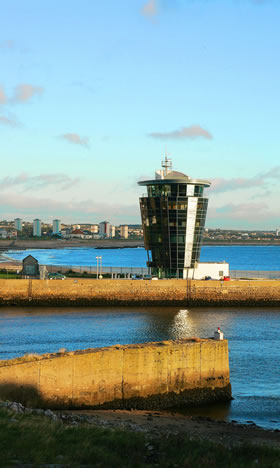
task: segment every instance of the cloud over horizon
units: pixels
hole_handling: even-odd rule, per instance
[[[265,172],[257,175],[250,178],[234,178],[230,179],[222,178],[215,178],[211,180],[212,184],[209,190],[215,193],[220,193],[233,190],[246,189],[254,187],[258,187],[265,188],[265,184],[270,180],[275,179],[275,180],[280,179],[280,166],[277,166]]]
[[[109,218],[116,224],[130,221],[136,223],[136,217],[140,218],[138,204],[133,205],[109,204],[99,202],[89,199],[78,201],[70,199],[66,201],[48,198],[37,198],[26,195],[19,197],[14,193],[1,193],[0,198],[0,217],[11,217],[18,215],[26,220],[31,220],[38,216],[42,219],[46,220],[50,220],[54,217],[59,217],[64,222],[81,222],[81,220],[93,223],[98,222],[105,218]]]
[[[209,132],[198,125],[193,125],[189,127],[182,127],[181,129],[169,132],[153,132],[148,134],[148,136],[157,139],[165,140],[168,139],[179,140],[190,139],[203,138],[208,139],[212,139],[213,137]]]
[[[2,191],[16,187],[20,187],[24,191],[34,191],[42,189],[51,186],[56,185],[56,190],[61,191],[66,190],[79,183],[80,177],[72,178],[67,175],[63,173],[57,173],[41,174],[37,176],[32,176],[23,172],[18,175],[13,177],[7,176],[1,179],[0,180],[0,187]]]
[[[262,221],[270,221],[275,223],[274,219],[275,220],[279,219],[279,212],[271,210],[271,207],[267,204],[263,202],[258,203],[249,202],[245,203],[238,203],[240,204],[229,203],[220,207],[210,207],[207,217],[208,220],[222,220],[226,222],[233,221],[237,230],[238,228],[237,221],[246,221],[255,223],[260,225]]]
[[[87,137],[82,137],[76,133],[67,133],[59,136],[59,138],[63,139],[71,143],[82,146],[86,148],[90,147],[89,146],[89,138]]]

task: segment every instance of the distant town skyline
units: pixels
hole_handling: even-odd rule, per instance
[[[140,224],[139,198],[143,192],[136,182],[142,178],[150,178],[160,165],[166,151],[172,156],[174,169],[212,182],[211,189],[204,191],[210,202],[205,227],[244,229],[276,229],[279,225],[279,185],[280,173],[278,133],[280,64],[278,60],[280,37],[279,28],[280,6],[277,0],[138,0],[110,0],[106,2],[66,0],[42,2],[13,0],[1,8],[0,53],[1,68],[0,103],[1,172],[0,179],[0,219],[22,218],[31,221],[37,217],[47,220],[58,218],[70,223],[109,219],[112,224]]]

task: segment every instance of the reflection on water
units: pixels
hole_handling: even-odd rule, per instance
[[[276,308],[257,309],[241,308],[213,308],[179,309],[175,307],[117,307],[65,308],[11,308],[0,308],[0,359],[5,359],[29,353],[38,353],[55,352],[62,348],[72,350],[132,343],[177,339],[194,336],[203,337],[213,336],[214,331],[219,325],[229,341],[231,380],[234,399],[230,405],[221,405],[200,409],[193,409],[192,412],[224,419],[233,419],[244,422],[251,420],[265,427],[280,428],[280,372],[279,368],[280,354],[279,344],[280,310]]]
[[[192,319],[189,316],[189,311],[187,310],[179,310],[177,314],[174,317],[174,321],[170,330],[170,337],[175,340],[183,338],[194,335],[193,334]]]

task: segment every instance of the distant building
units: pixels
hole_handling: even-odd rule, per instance
[[[83,231],[80,229],[75,229],[71,232],[70,237],[73,238],[79,238],[83,239],[84,237]]]
[[[53,234],[60,234],[61,232],[61,220],[56,219],[54,220],[53,221]]]
[[[22,264],[23,265],[22,272],[21,272],[23,276],[27,276],[38,277],[40,276],[40,271],[38,262],[33,256],[29,255],[23,259]]]
[[[14,221],[14,225],[16,230],[18,231],[22,231],[22,219],[20,218],[16,218]]]
[[[33,222],[33,236],[40,237],[41,237],[41,220],[39,219],[34,219]]]
[[[92,233],[97,234],[99,231],[99,225],[97,224],[93,224],[92,226],[91,224],[90,230]]]
[[[8,234],[6,229],[1,228],[0,231],[0,238],[5,239],[6,239]]]
[[[279,231],[280,230],[276,229],[276,236],[279,236]]]
[[[110,237],[110,223],[108,221],[104,221],[99,224],[99,232],[100,236],[105,237]]]
[[[110,237],[113,238],[115,237],[115,230],[116,232],[115,226],[111,225],[110,228]]]
[[[123,225],[121,226],[120,227],[120,237],[127,239],[128,237],[128,227],[127,225]]]

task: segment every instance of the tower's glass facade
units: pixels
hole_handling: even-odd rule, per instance
[[[144,236],[145,248],[148,254],[148,260],[147,265],[151,267],[152,274],[167,278],[174,277],[180,278],[185,277],[188,269],[195,267],[195,263],[199,261],[201,245],[207,211],[208,199],[203,197],[204,188],[210,186],[210,182],[192,179],[186,175],[175,171],[168,170],[164,164],[168,161],[167,158],[163,164],[165,171],[157,171],[156,179],[138,182],[138,184],[147,186],[147,196],[140,197],[140,205]]]

